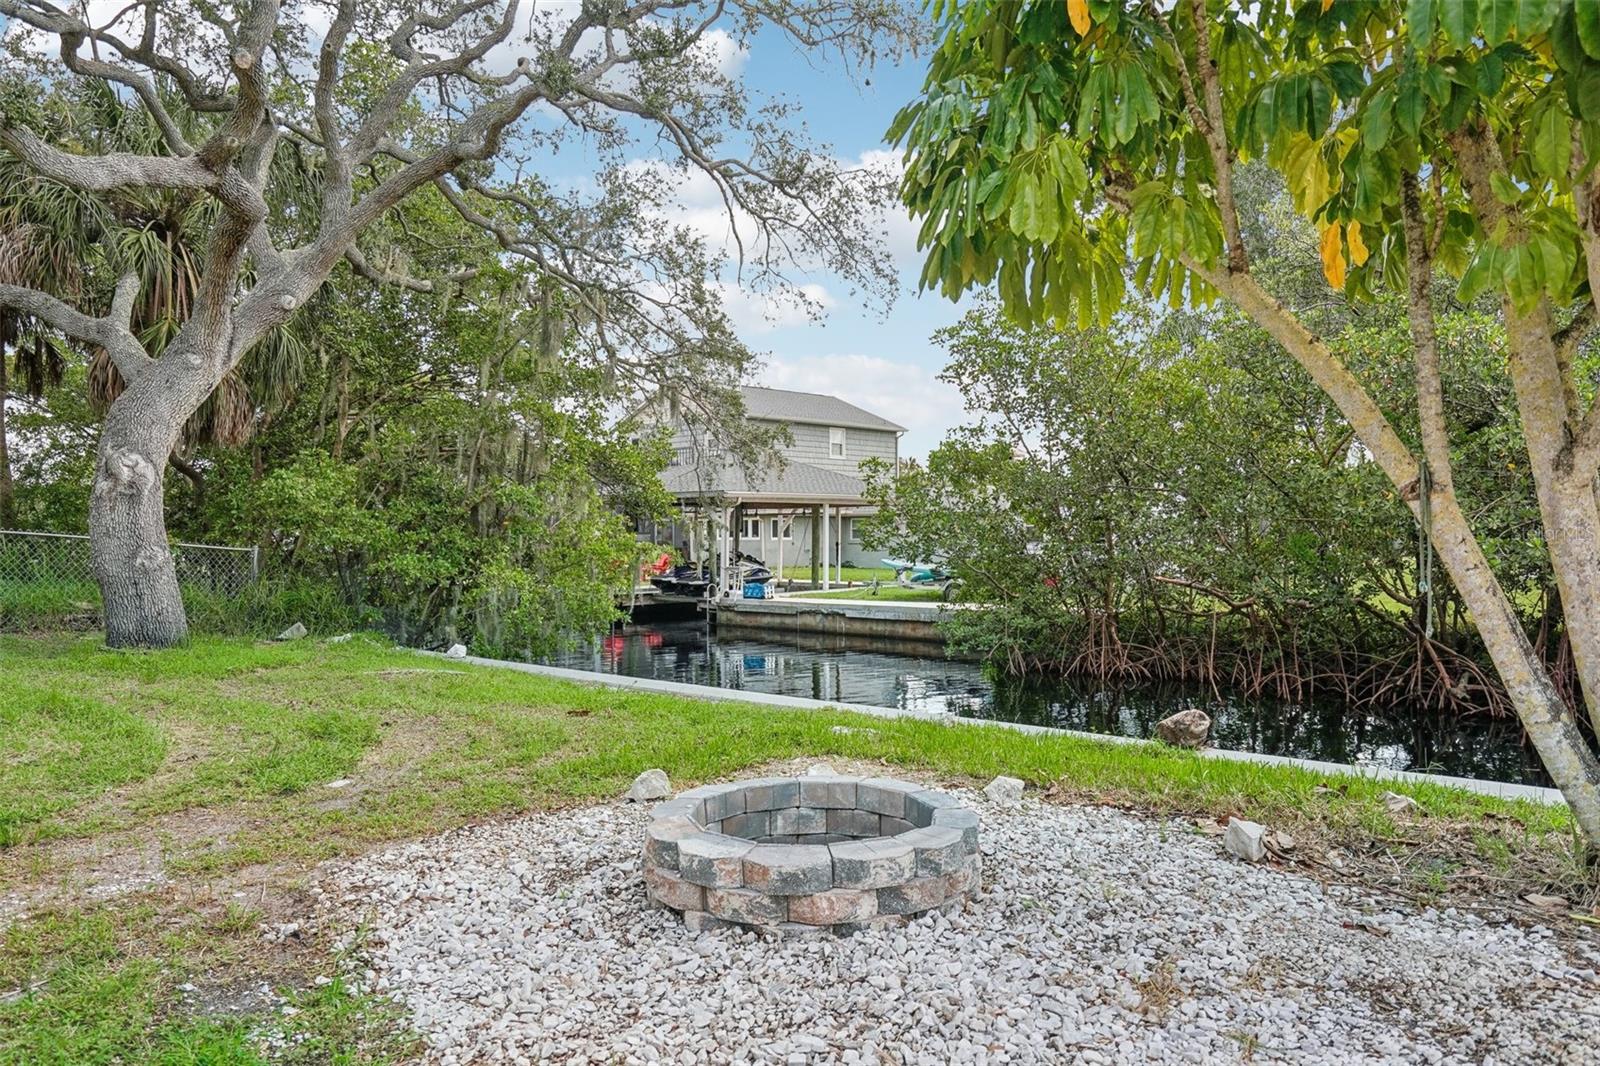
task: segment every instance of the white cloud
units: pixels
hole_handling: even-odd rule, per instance
[[[727,30],[711,29],[696,42],[693,49],[695,53],[711,61],[719,73],[725,76],[732,77],[741,73],[750,54],[748,47],[739,42]]]
[[[722,294],[722,305],[738,336],[743,337],[811,323],[836,305],[836,301],[826,287],[815,282],[798,286],[794,292],[753,292],[729,280],[716,283]]]
[[[923,458],[941,440],[948,429],[961,423],[966,413],[961,394],[953,385],[937,379],[926,367],[915,363],[862,354],[828,354],[824,355],[773,358],[759,376],[759,383],[772,387],[830,394],[903,425],[907,431],[901,442],[901,457]]]

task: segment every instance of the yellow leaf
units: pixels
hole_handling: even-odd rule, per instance
[[[1081,36],[1085,36],[1092,25],[1088,8],[1087,0],[1068,0],[1067,6],[1070,21],[1075,31]]]
[[[1360,266],[1366,262],[1370,254],[1362,239],[1361,226],[1359,222],[1352,221],[1347,228],[1347,239],[1350,260],[1353,265]]]
[[[1302,132],[1297,132],[1279,146],[1269,147],[1269,157],[1277,164],[1286,181],[1296,209],[1309,218],[1318,212],[1338,185],[1338,175],[1330,172],[1323,160],[1320,145]]]
[[[1334,1],[1335,0],[1322,0],[1321,10],[1324,14],[1330,9]]]
[[[1323,227],[1320,248],[1320,254],[1325,276],[1332,287],[1343,290],[1347,268],[1338,225],[1334,224]]]

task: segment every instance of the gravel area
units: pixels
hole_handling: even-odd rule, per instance
[[[1543,927],[1523,928],[1453,911],[1423,911],[1232,859],[1187,823],[1141,819],[1106,809],[1025,804],[998,810],[974,793],[955,793],[983,815],[984,885],[965,912],[844,938],[769,941],[731,930],[693,935],[668,913],[646,909],[638,856],[649,807],[606,805],[469,828],[337,867],[319,885],[324,925],[348,932],[370,922],[362,983],[402,1001],[438,1063],[1133,1063],[1302,1062],[1592,1063],[1600,1060],[1600,950],[1563,942]]]

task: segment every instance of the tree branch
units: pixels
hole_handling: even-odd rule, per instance
[[[1452,471],[1436,330],[1432,304],[1433,271],[1416,173],[1406,169],[1401,176],[1401,209],[1405,234],[1408,277],[1407,310],[1414,348],[1418,411],[1422,443],[1434,491],[1453,494]]]
[[[70,337],[105,349],[126,381],[131,383],[154,362],[128,327],[139,288],[137,276],[129,273],[119,279],[113,298],[111,312],[105,317],[92,317],[41,291],[23,286],[0,284],[0,305],[34,317]]]
[[[444,286],[463,283],[476,277],[482,272],[476,268],[469,268],[454,272],[439,279],[421,279],[376,268],[367,259],[356,244],[352,244],[345,252],[345,257],[356,274],[377,284],[394,286],[421,293],[433,293],[441,291]]]
[[[218,174],[204,166],[196,157],[167,157],[114,152],[91,156],[81,156],[63,151],[45,143],[29,131],[9,124],[4,118],[0,118],[0,143],[40,174],[79,190],[102,193],[130,187],[147,187],[214,191],[220,183]]]

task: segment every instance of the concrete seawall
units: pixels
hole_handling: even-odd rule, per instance
[[[871,638],[877,640],[943,645],[944,640],[935,623],[952,607],[938,603],[782,597],[776,599],[715,601],[708,606],[717,628],[822,634]]]

